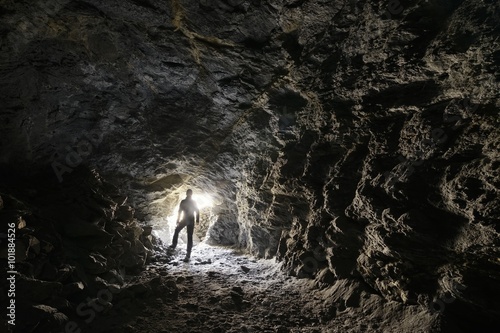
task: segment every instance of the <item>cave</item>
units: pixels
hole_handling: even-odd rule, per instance
[[[41,333],[125,333],[242,332],[317,333],[400,332],[445,333],[500,332],[500,114],[500,2],[492,0],[268,0],[5,0],[0,2],[1,55],[0,72],[0,260],[2,264],[2,332]],[[185,263],[187,231],[181,231],[177,248],[169,251],[180,203],[190,188],[198,205],[200,221],[195,225],[191,259]]]

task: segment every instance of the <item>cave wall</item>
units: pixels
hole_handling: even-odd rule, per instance
[[[209,232],[216,243],[237,245],[258,256],[277,257],[291,274],[316,279],[319,284],[345,279],[356,280],[388,300],[427,307],[444,298],[450,322],[491,324],[500,309],[498,286],[499,157],[499,5],[493,1],[257,1],[92,1],[58,1],[30,2],[4,1],[1,12],[2,41],[0,86],[2,106],[0,157],[2,164],[29,171],[50,167],[55,181],[64,182],[74,168],[88,165],[127,191],[141,221],[161,220],[170,202],[189,186],[212,194],[220,204],[213,210],[217,217]]]
[[[6,314],[15,315],[1,322],[3,332],[63,332],[76,331],[95,317],[96,313],[109,311],[112,306],[120,307],[131,302],[137,294],[137,284],[124,280],[141,272],[147,263],[152,261],[160,244],[152,235],[152,227],[141,225],[134,215],[134,208],[127,203],[128,199],[118,188],[102,179],[97,172],[79,167],[68,176],[65,182],[59,183],[52,180],[52,170],[40,171],[33,178],[11,171],[3,170],[0,191],[0,219],[4,231],[15,235],[13,243],[5,241],[7,233],[2,233],[0,252],[0,260],[5,268],[9,267],[6,277],[10,278],[9,284],[0,284],[0,302],[4,305],[14,306],[14,312],[7,310]],[[77,329],[70,328],[78,322]],[[95,310],[89,311],[89,306]]]

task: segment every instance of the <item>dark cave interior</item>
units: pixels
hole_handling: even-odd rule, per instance
[[[7,278],[2,280],[3,331],[24,333],[97,332],[291,332],[431,332],[500,332],[500,157],[500,3],[492,0],[376,0],[121,0],[5,0],[0,2],[1,53],[0,70],[0,259]],[[201,212],[191,261],[183,264],[186,236],[183,230],[177,251],[169,251],[177,210],[188,188],[193,189]]]

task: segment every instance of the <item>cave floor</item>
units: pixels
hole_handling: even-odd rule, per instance
[[[306,279],[299,279],[285,275],[280,269],[280,265],[274,259],[268,260],[248,257],[231,249],[211,246],[201,243],[194,247],[190,263],[182,262],[186,250],[178,248],[173,256],[165,257],[150,264],[135,282],[152,286],[151,291],[135,297],[124,306],[117,305],[113,310],[103,314],[89,326],[89,332],[110,333],[123,332],[127,333],[206,332],[344,332],[376,331],[376,323],[367,325],[366,318],[346,311],[344,316],[336,316],[323,302],[324,290],[314,288],[312,282]],[[167,292],[165,286],[174,286],[175,293]]]

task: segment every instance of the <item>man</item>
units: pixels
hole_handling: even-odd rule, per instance
[[[175,249],[177,244],[179,234],[181,230],[185,227],[187,227],[187,251],[186,256],[184,259],[185,263],[189,261],[192,247],[193,243],[193,236],[195,220],[195,214],[196,216],[196,223],[199,223],[199,210],[196,203],[192,198],[193,191],[189,188],[186,193],[186,198],[181,201],[178,213],[177,222],[177,226],[175,230],[172,242],[170,246],[171,249]],[[183,215],[182,220],[181,219],[181,214]]]

